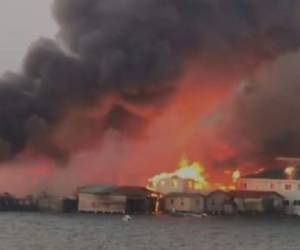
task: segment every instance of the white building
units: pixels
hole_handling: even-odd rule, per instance
[[[242,177],[237,182],[237,190],[262,191],[271,191],[276,192],[285,197],[285,202],[286,208],[288,213],[299,214],[300,216],[300,166],[298,165],[300,161],[299,159],[287,158],[279,158],[280,167],[276,167],[262,171],[258,173]]]
[[[160,180],[157,182],[150,182],[149,184],[149,188],[163,194],[176,193],[189,193],[196,192],[196,183],[194,180],[190,179],[185,179],[175,176],[172,177],[164,178]]]
[[[164,210],[168,212],[176,211],[179,212],[183,212],[200,214],[205,212],[205,196],[199,193],[173,193],[166,195],[164,198]]]
[[[90,186],[79,188],[78,193],[78,208],[79,212],[109,213],[118,213],[125,214],[123,213],[134,214],[145,214],[154,213],[157,206],[158,201],[160,195],[149,190],[143,187],[122,186],[104,185],[94,185]]]

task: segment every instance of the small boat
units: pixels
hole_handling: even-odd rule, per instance
[[[129,215],[124,215],[122,218],[122,219],[124,222],[128,222],[133,219],[132,218],[130,215]]]

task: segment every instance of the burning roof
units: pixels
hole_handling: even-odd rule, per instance
[[[174,178],[176,179],[189,180],[193,181],[194,186],[193,189],[202,189],[208,186],[208,183],[205,176],[204,169],[198,162],[192,162],[190,163],[188,159],[184,156],[179,163],[178,168],[178,169],[173,172],[167,173],[162,173],[150,178],[149,181],[152,185],[154,188],[165,180]]]
[[[270,169],[267,169],[258,173],[246,175],[241,178],[266,179],[276,179],[280,180],[281,179],[289,179],[300,180],[300,166],[298,165],[299,166],[283,167],[278,167]]]

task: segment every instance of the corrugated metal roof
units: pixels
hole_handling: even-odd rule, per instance
[[[227,193],[223,191],[218,189],[208,189],[206,190],[201,190],[198,192],[206,196],[209,196],[215,193]]]
[[[87,186],[79,188],[79,193],[89,193],[93,194],[105,192],[111,188],[113,188],[113,185],[102,184],[100,185],[95,185]]]
[[[210,196],[218,193],[226,194],[225,195],[229,196],[231,195],[227,192],[222,190],[216,189],[218,190],[211,190],[211,191],[206,193],[206,196]]]
[[[155,192],[151,191],[144,187],[125,186],[120,186],[122,187],[115,187],[111,188],[110,193],[112,193],[118,195],[139,196],[148,196],[152,194],[155,194]]]
[[[149,196],[153,194],[158,194],[143,187],[125,186],[104,185],[95,185],[93,186],[87,186],[80,189],[79,190],[80,193],[100,194],[115,195],[135,196]]]
[[[264,198],[273,195],[275,195],[279,197],[283,198],[283,196],[276,192],[270,191],[259,191],[241,190],[233,190],[229,192],[232,197],[239,198],[247,198],[251,199],[251,198],[255,199]]]
[[[178,192],[176,193],[170,193],[165,196],[166,198],[170,197],[171,198],[181,198],[188,197],[195,198],[200,197],[204,197],[206,196],[201,193],[182,193]]]
[[[188,197],[205,196],[203,197],[208,196],[218,193],[223,193],[229,195],[230,195],[229,193],[221,190],[216,189],[212,189],[210,190],[200,190],[193,192],[175,192],[167,194],[166,196],[174,196],[181,197],[186,196],[184,197],[190,196]]]

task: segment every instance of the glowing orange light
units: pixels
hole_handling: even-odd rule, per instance
[[[190,180],[190,183],[188,183],[189,188],[191,189],[195,189],[199,190],[208,187],[208,183],[204,174],[204,169],[199,162],[194,162],[190,163],[188,159],[184,157],[179,163],[179,168],[175,171],[171,173],[162,173],[155,176],[149,179],[149,183],[150,183],[149,187],[156,187],[160,185],[164,185],[166,179],[178,178],[184,180]],[[178,187],[178,181],[176,180],[172,180],[172,186],[174,187]]]
[[[172,186],[176,188],[178,187],[178,182],[176,180],[172,180]]]
[[[261,168],[256,171],[253,173],[257,174],[262,172],[265,171],[265,168]]]
[[[189,189],[193,189],[194,187],[193,182],[191,181],[189,181],[188,184]]]
[[[287,169],[286,167],[284,171],[286,175],[290,178],[292,178],[294,174],[295,170],[295,168],[293,167],[287,167]]]
[[[237,170],[233,172],[232,177],[234,183],[238,181],[239,178],[240,180],[241,174],[239,170]]]

